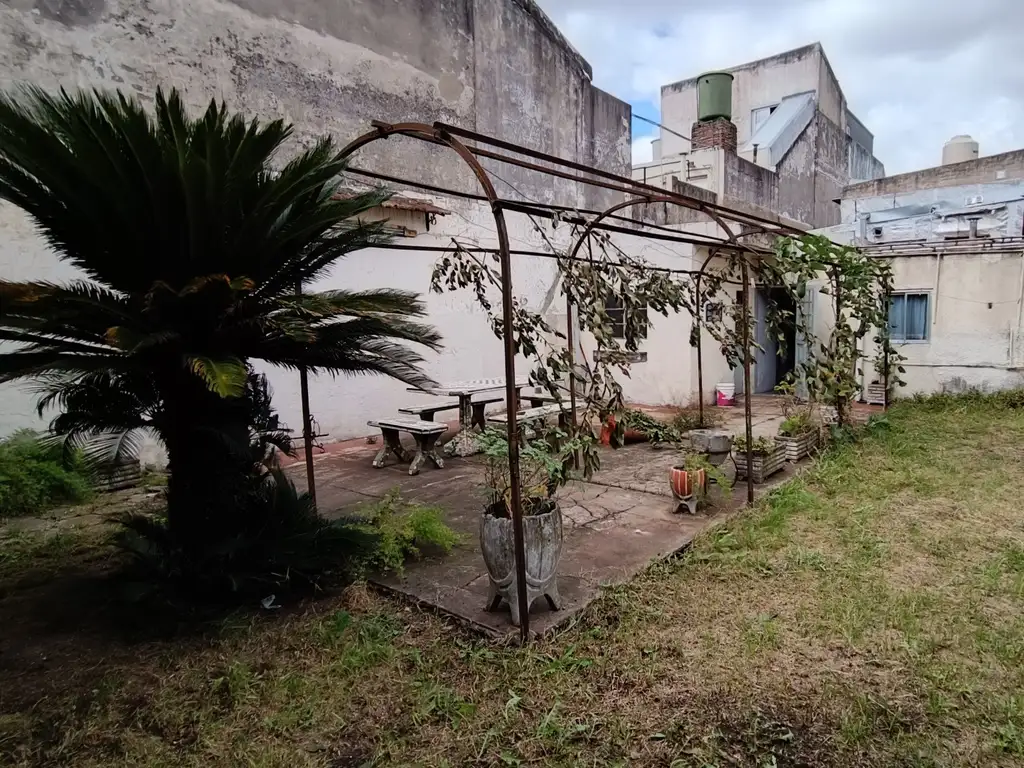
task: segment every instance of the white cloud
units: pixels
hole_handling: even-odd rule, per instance
[[[651,162],[653,158],[651,142],[657,137],[652,135],[635,137],[632,142],[632,158],[633,164]]]
[[[692,0],[539,0],[540,4],[593,66],[597,85],[628,101],[659,100],[660,86],[712,69],[732,66],[817,41],[822,43],[853,111],[875,135],[875,152],[891,174],[938,164],[943,143],[957,133],[969,133],[979,140],[983,156],[1024,147],[1024,32],[1020,0],[973,0],[968,4],[913,0]]]

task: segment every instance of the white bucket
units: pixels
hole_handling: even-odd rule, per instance
[[[735,402],[735,383],[723,383],[716,384],[717,400],[717,404],[721,406],[732,406]]]

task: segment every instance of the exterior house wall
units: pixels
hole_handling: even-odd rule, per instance
[[[842,197],[847,200],[882,197],[889,195],[898,195],[910,192],[935,190],[948,187],[957,187],[975,184],[987,184],[1024,179],[1024,150],[1009,152],[898,175],[890,176],[847,186]]]
[[[734,75],[732,95],[732,120],[737,125],[738,142],[741,146],[751,138],[751,110],[758,108],[778,104],[784,96],[805,91],[816,91],[820,85],[820,46],[812,45],[727,70]],[[669,126],[688,129],[697,119],[697,77],[662,86],[661,93],[662,122]],[[662,157],[689,151],[689,142],[668,132],[662,132]]]
[[[294,151],[329,133],[341,144],[368,130],[370,120],[448,122],[625,175],[630,155],[630,106],[590,86],[591,69],[531,0],[440,0],[435,3],[364,0],[348,2],[245,0],[99,0],[75,4],[6,0],[0,4],[0,89],[25,81],[48,89],[86,87],[118,88],[149,103],[158,86],[180,88],[193,111],[215,96],[236,110],[265,119],[282,118],[295,123]],[[429,297],[429,320],[445,335],[446,351],[428,360],[427,371],[447,380],[501,374],[501,346],[469,305],[456,297]],[[366,434],[366,418],[392,412],[412,398],[399,383],[377,378],[316,379],[310,384],[314,414],[334,439]],[[355,155],[356,166],[454,189],[479,192],[478,183],[455,152],[398,137],[369,145]],[[394,287],[426,292],[435,254],[370,250],[347,257],[319,287]],[[54,256],[20,210],[0,202],[0,272],[6,279],[70,279],[81,276]],[[493,221],[488,207],[456,199],[437,201],[453,213],[409,243],[447,246],[452,236],[493,243]],[[613,193],[585,192],[571,182],[529,175],[495,163],[495,184],[501,194],[510,193],[498,176],[531,198],[589,207],[611,201]],[[515,258],[516,290],[533,306],[544,306],[552,290],[553,264],[542,259]],[[0,386],[0,436],[16,428],[43,426],[32,410],[34,398],[21,387]],[[283,419],[298,426],[298,376],[274,370],[270,378]],[[528,219],[512,216],[509,223],[513,246],[528,243],[543,251]]]
[[[991,390],[1024,385],[1024,351],[1021,347],[1020,310],[1021,291],[1024,283],[1024,252],[1017,254],[950,254],[940,257],[898,257],[892,260],[895,286],[898,290],[929,293],[929,337],[927,341],[896,344],[897,350],[905,357],[902,394],[959,391],[970,387]],[[865,349],[870,360],[878,354],[869,340]],[[869,365],[868,376],[874,375]]]
[[[979,179],[991,179],[1001,170],[1006,177],[1016,173],[1012,157],[1022,153],[1008,153],[1011,162],[1000,170],[990,157],[956,165],[962,173],[958,180],[952,178],[946,166],[848,187],[844,193],[841,224],[821,231],[836,241],[869,247],[868,253],[891,261],[896,292],[926,293],[929,298],[928,339],[895,344],[906,360],[905,385],[898,394],[961,391],[969,387],[990,390],[1024,385],[1024,344],[1020,338],[1024,292],[1024,180],[978,184]],[[865,384],[875,378],[872,362],[879,352],[870,339],[865,339]],[[979,240],[947,240],[950,234],[968,235],[968,217],[976,217]],[[905,250],[911,242],[918,243],[911,255]],[[989,247],[1002,240],[1001,253]],[[881,190],[879,195],[864,194],[868,190]],[[1011,243],[1021,244],[1016,253]]]
[[[844,95],[820,44],[811,45],[727,70],[733,74],[733,122],[736,126],[741,158],[725,157],[717,168],[723,185],[715,190],[725,203],[735,201],[769,211],[809,227],[832,226],[840,221],[840,211],[834,202],[851,179],[875,178],[884,174],[884,166],[872,155],[873,137],[860,121],[849,113]],[[808,115],[805,111],[799,124],[795,115],[786,125],[786,145],[793,141],[780,160],[763,152],[757,159],[765,173],[746,167],[754,162],[750,146],[752,110],[781,103],[784,98],[805,93],[813,94],[810,121],[803,127]],[[697,77],[664,86],[661,91],[662,117],[667,126],[689,129],[697,119]],[[662,163],[655,169],[649,166],[634,169],[634,178],[646,171],[667,187],[664,176],[677,175],[677,168],[686,170],[686,177],[679,180],[711,187],[693,179],[688,163],[695,163],[696,152],[687,141],[674,134],[662,130]]]

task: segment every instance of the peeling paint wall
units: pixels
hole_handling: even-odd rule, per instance
[[[283,118],[296,124],[294,151],[329,132],[342,144],[369,129],[369,120],[447,122],[626,175],[630,157],[630,106],[591,86],[591,68],[531,0],[189,0],[0,0],[0,88],[26,81],[51,89],[61,86],[119,88],[148,102],[159,85],[181,89],[193,110],[203,107],[212,98],[223,99],[231,108],[266,119]],[[501,346],[474,309],[459,299],[429,298],[430,318],[446,338],[446,351],[428,362],[428,371],[445,380],[501,375]],[[400,385],[380,378],[314,380],[311,393],[315,415],[334,439],[367,433],[366,420],[417,400]],[[370,145],[356,154],[355,165],[440,186],[479,192],[478,183],[453,152],[408,139],[396,138]],[[318,288],[394,287],[426,292],[435,254],[369,250],[349,256]],[[0,203],[0,274],[9,279],[70,279],[79,275],[52,255],[21,211]],[[499,194],[518,197],[498,176],[530,198],[583,207],[608,198],[601,193],[584,194],[579,186],[492,164]],[[452,236],[494,243],[489,207],[456,199],[439,202],[454,213],[410,242],[446,246]],[[550,261],[516,259],[517,291],[534,306],[550,294],[555,275]],[[29,394],[15,386],[0,388],[0,435],[20,426],[39,426]],[[271,377],[285,421],[298,426],[297,375],[275,371]],[[519,216],[509,225],[514,244],[543,249],[528,220]]]
[[[1023,254],[959,254],[937,257],[901,257],[893,260],[894,284],[897,290],[928,293],[929,299],[929,339],[923,342],[911,342],[895,345],[906,359],[903,394],[919,392],[956,391],[969,387],[991,390],[1024,385],[1024,351],[1019,324],[1021,292],[1024,284],[1024,258]],[[868,355],[877,354],[869,342]]]

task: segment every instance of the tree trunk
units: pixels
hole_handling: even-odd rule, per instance
[[[168,525],[174,541],[192,557],[202,558],[207,551],[239,531],[246,499],[251,487],[253,468],[249,445],[249,410],[246,398],[224,398],[208,390],[199,379],[186,371],[170,379],[174,383],[164,393],[166,423],[162,433],[168,456]]]

